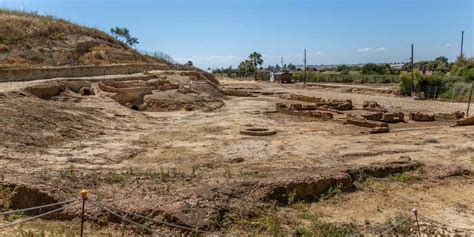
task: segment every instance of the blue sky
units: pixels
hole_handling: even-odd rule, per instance
[[[235,66],[253,51],[258,51],[264,55],[264,65],[279,63],[282,55],[286,63],[301,64],[303,60],[303,49],[307,48],[308,64],[329,64],[408,61],[410,54],[410,44],[415,43],[415,60],[432,59],[440,55],[447,56],[452,62],[459,53],[461,30],[465,30],[465,40],[464,49],[466,55],[473,56],[474,0],[280,0],[107,0],[0,0],[0,7],[4,7],[31,11],[58,16],[75,22],[107,31],[113,26],[125,26],[141,41],[137,48],[147,50],[159,50],[169,54],[180,62],[191,60],[198,66],[205,68]]]

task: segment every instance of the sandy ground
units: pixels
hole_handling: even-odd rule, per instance
[[[410,213],[410,208],[416,208],[427,217],[463,228],[474,227],[474,180],[469,173],[474,166],[474,129],[470,127],[450,127],[446,124],[410,122],[400,127],[425,129],[368,135],[364,133],[367,129],[334,121],[322,121],[275,113],[262,113],[275,110],[275,103],[282,100],[276,95],[249,97],[227,97],[224,107],[213,111],[140,112],[127,109],[105,95],[97,94],[74,101],[62,100],[37,102],[75,116],[81,112],[75,108],[88,108],[95,117],[93,123],[87,116],[73,122],[59,120],[57,126],[75,126],[77,137],[59,140],[53,144],[41,145],[26,145],[16,141],[5,141],[0,149],[0,164],[3,170],[5,183],[26,183],[47,189],[62,199],[76,195],[80,188],[90,188],[93,197],[123,209],[146,213],[152,209],[160,216],[173,216],[172,221],[191,226],[200,226],[216,232],[225,231],[220,226],[224,220],[217,213],[233,213],[247,205],[252,213],[272,214],[281,219],[283,229],[291,233],[300,223],[285,220],[303,213],[315,213],[323,220],[332,223],[352,223],[363,229],[365,225],[380,224],[397,215]],[[253,199],[274,185],[315,176],[330,176],[344,169],[401,160],[419,161],[424,166],[408,174],[414,181],[406,182],[393,178],[371,179],[355,192],[342,193],[341,197],[304,203],[303,208],[280,206],[268,209],[267,203]],[[323,89],[315,87],[221,80],[222,87],[244,87],[256,90],[312,95],[328,99],[351,99],[356,107],[360,107],[365,100],[374,100],[391,111],[451,112],[465,109],[467,104],[429,101],[419,101],[376,93],[346,93],[336,89]],[[277,135],[266,137],[254,137],[239,134],[240,130],[249,126],[270,128],[277,131]],[[231,229],[237,233],[251,233],[256,231],[234,220]],[[26,106],[31,98],[16,98],[14,104]],[[97,217],[97,210],[90,210],[89,215],[92,220]],[[42,130],[38,136],[47,136],[49,131]],[[24,85],[18,84],[12,88],[19,88]],[[75,175],[65,175],[72,170]]]

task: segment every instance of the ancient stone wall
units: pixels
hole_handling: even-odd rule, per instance
[[[164,64],[115,64],[113,65],[98,65],[76,66],[52,67],[19,68],[0,68],[0,82],[15,81],[27,81],[40,79],[44,79],[68,77],[81,77],[105,75],[124,74],[130,74],[153,70],[168,70],[172,69],[171,66]]]

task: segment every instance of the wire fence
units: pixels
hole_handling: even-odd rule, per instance
[[[30,211],[36,211],[47,210],[59,206],[58,208],[33,216],[25,218],[1,225],[0,226],[0,230],[2,230],[47,216],[56,213],[63,211],[68,208],[70,208],[82,202],[81,225],[81,236],[83,236],[83,225],[85,218],[84,216],[86,204],[87,203],[100,209],[101,210],[118,218],[123,222],[125,222],[143,231],[147,234],[156,234],[160,236],[165,235],[152,227],[149,223],[150,223],[184,231],[194,234],[211,234],[208,231],[200,230],[196,227],[190,226],[186,226],[168,222],[154,218],[149,215],[147,216],[131,212],[124,211],[98,201],[87,198],[87,193],[83,194],[84,191],[81,191],[81,198],[76,198],[66,201],[59,202],[21,209],[12,210],[0,212],[0,216],[8,217],[13,214],[21,214],[19,213],[27,214],[32,212]],[[138,222],[137,219],[141,219]]]
[[[464,84],[456,84],[450,87],[444,86],[425,86],[420,90],[424,92],[425,99],[432,100],[446,101],[455,102],[469,102],[469,96],[471,92],[471,85],[466,83]]]
[[[181,230],[193,234],[217,234],[195,228],[197,227],[180,225],[159,220],[149,215],[147,216],[131,212],[124,211],[96,200],[89,199],[84,189],[81,193],[81,198],[76,198],[66,201],[43,205],[21,209],[0,212],[0,216],[7,216],[18,213],[27,213],[36,209],[36,211],[59,206],[58,208],[33,216],[0,225],[0,231],[30,221],[63,211],[69,208],[74,208],[74,206],[82,202],[81,225],[81,236],[83,236],[83,224],[85,219],[84,215],[86,203],[96,207],[104,212],[112,215],[120,219],[123,223],[127,223],[134,227],[139,229],[146,234],[155,234],[160,236],[165,235],[151,225],[160,225]],[[469,236],[474,234],[474,228],[470,228],[458,227],[446,224],[423,215],[419,214],[416,209],[412,210],[413,215],[405,215],[395,219],[386,224],[368,229],[366,233],[379,236],[396,235],[400,234],[405,235],[411,235],[415,234],[422,235],[454,235],[458,236],[463,235]]]
[[[167,62],[171,64],[180,64],[176,61],[169,55],[160,51],[154,51],[138,50],[141,54],[146,55],[153,58],[166,61]]]

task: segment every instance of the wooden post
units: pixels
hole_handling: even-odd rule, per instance
[[[462,31],[461,44],[460,58],[462,61],[463,57],[463,43],[464,31]]]
[[[307,82],[307,74],[306,70],[307,64],[306,53],[306,49],[304,49],[304,84],[308,83]]]
[[[413,93],[414,91],[414,46],[415,45],[411,44],[411,72],[412,80],[411,87]]]
[[[472,96],[474,84],[474,81],[472,84],[471,82],[471,87],[469,97],[468,106],[467,110],[466,117],[469,117],[469,113],[470,107]]]

